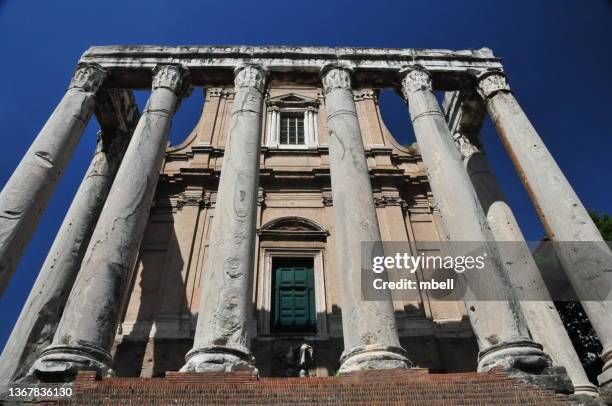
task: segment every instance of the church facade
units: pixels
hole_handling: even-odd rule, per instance
[[[503,371],[511,377],[561,393],[577,393],[592,396],[608,392],[612,384],[612,342],[609,277],[612,254],[568,182],[513,95],[500,60],[487,48],[469,51],[303,47],[217,47],[111,46],[90,48],[81,59],[65,95],[0,195],[0,290],[5,287],[91,115],[100,123],[98,148],[1,357],[0,382],[70,382],[88,370],[98,377],[161,377],[168,374],[243,373],[264,377],[340,376],[367,370],[404,370],[420,367],[436,373]],[[478,136],[485,115],[489,114],[553,241],[590,242],[589,250],[557,243],[556,253],[602,344],[604,365],[597,387],[588,381],[517,223],[481,151]],[[465,274],[469,283],[489,291],[496,300],[479,300],[468,292],[462,300],[438,300],[425,291],[408,301],[388,290],[373,302],[362,298],[362,283],[373,275],[362,272],[362,244],[366,241],[400,241],[408,244],[412,256],[424,252],[420,242],[480,241],[490,259],[485,272]],[[378,102],[380,90],[395,88],[406,101],[417,144],[400,145],[384,124]],[[204,91],[205,99],[198,124],[180,145],[167,146],[173,115],[190,91]],[[146,107],[140,112],[131,93],[136,89],[152,89]],[[538,291],[542,300],[522,301],[517,291]],[[497,244],[513,240],[518,248],[506,253]],[[383,276],[392,282],[400,276],[390,271]],[[446,92],[440,104],[435,92]]]
[[[309,375],[328,376],[337,372],[342,351],[341,292],[341,269],[336,258],[336,237],[332,218],[333,202],[329,165],[329,138],[323,89],[315,86],[280,86],[268,88],[263,102],[256,223],[251,314],[248,321],[252,350],[259,373],[265,376],[283,376],[298,372],[294,353],[303,343],[313,348],[313,362]],[[233,88],[207,89],[200,122],[183,143],[168,149],[139,257],[134,279],[117,337],[116,370],[131,375],[157,375],[183,366],[185,354],[192,344],[202,284],[206,282],[205,263],[209,254],[212,223],[216,213],[218,179],[223,169],[223,155],[226,145],[235,93]],[[372,183],[372,194],[382,238],[389,241],[439,241],[441,230],[422,160],[416,148],[401,146],[385,126],[378,105],[378,90],[365,88],[354,92],[355,105]],[[440,371],[474,370],[477,349],[463,303],[431,300],[425,293],[418,302],[393,301],[400,339],[410,341],[411,359],[423,366]]]

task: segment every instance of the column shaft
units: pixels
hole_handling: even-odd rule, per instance
[[[0,194],[0,296],[6,287],[45,209],[66,166],[70,159],[93,112],[96,92],[107,75],[99,66],[85,65],[77,68],[69,87],[62,99],[26,153]]]
[[[597,388],[589,380],[552,300],[539,270],[512,211],[483,153],[471,140],[477,140],[484,115],[484,104],[470,97],[463,100],[452,96],[445,99],[446,113],[453,138],[463,158],[464,164],[483,209],[509,276],[510,281],[519,298],[529,329],[535,340],[543,345],[544,351],[550,355],[556,365],[564,366],[574,386],[575,393],[598,396]]]
[[[365,369],[405,368],[411,365],[399,343],[394,311],[390,293],[384,290],[385,301],[363,301],[361,292],[362,278],[373,277],[373,273],[362,273],[362,242],[381,241],[381,237],[359,123],[351,85],[350,71],[345,67],[329,66],[323,68],[322,77],[325,95],[325,104],[330,138],[329,143],[330,165],[333,201],[333,214],[337,264],[341,277],[342,322],[343,326],[344,352],[342,356],[340,372],[347,372]]]
[[[487,255],[486,267],[476,272],[466,271],[464,275],[469,285],[465,297],[468,313],[480,348],[478,371],[500,367],[519,377],[535,375],[552,365],[548,355],[541,351],[541,346],[530,339],[525,320],[516,296],[512,289],[483,212],[458,150],[453,143],[449,130],[432,89],[431,79],[428,73],[422,70],[410,70],[403,76],[402,89],[407,100],[420,152],[427,167],[429,182],[441,215],[442,224],[448,241],[454,242],[450,251],[461,251],[460,243],[478,242]],[[497,300],[478,300],[471,290],[477,287],[480,292],[485,291]],[[452,252],[453,255],[466,255],[470,252]]]
[[[254,246],[256,231],[256,219],[261,133],[261,121],[265,76],[264,71],[256,66],[248,65],[236,68],[235,84],[236,92],[230,120],[230,131],[224,155],[223,165],[218,187],[209,252],[202,282],[198,318],[193,348],[186,356],[187,363],[181,371],[194,372],[247,370],[257,373],[250,350],[248,323],[252,308],[252,283],[254,264]]]
[[[163,159],[172,118],[183,89],[182,69],[175,66],[166,65],[155,69],[151,96],[135,130],[107,199],[92,236],[51,346],[47,347],[32,367],[32,371],[40,380],[70,380],[78,370],[95,370],[104,375],[109,368],[111,360],[109,352],[113,343],[123,294],[130,281],[144,231]]]
[[[478,91],[485,101],[490,115],[505,146],[540,216],[561,263],[593,326],[603,347],[602,357],[605,363],[602,373],[599,377],[599,383],[608,392],[612,392],[612,281],[609,273],[612,268],[612,252],[606,243],[573,189],[511,92],[504,76],[499,73],[493,73],[481,78],[478,84]]]
[[[96,113],[102,129],[98,137],[98,142],[94,157],[75,196],[27,300],[0,357],[0,385],[23,378],[42,350],[50,345],[91,236],[139,116],[138,110],[131,91],[109,91],[98,97]]]
[[[92,161],[66,215],[63,222],[18,319],[0,357],[0,364],[4,366],[0,371],[0,384],[12,382],[24,377],[42,350],[50,345],[81,263],[91,236],[130,139],[139,115],[132,93],[125,91],[105,92],[99,99],[96,110],[102,129],[98,136],[98,144]],[[119,122],[119,127],[105,125],[105,121]]]

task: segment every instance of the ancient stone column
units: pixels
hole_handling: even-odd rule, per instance
[[[96,105],[96,115],[102,129],[98,135],[98,143],[93,159],[77,192],[34,285],[0,357],[0,385],[18,380],[26,375],[28,371],[43,349],[50,345],[91,236],[138,119],[139,115],[132,92],[123,90],[111,90],[99,95]]]
[[[78,67],[64,96],[28,150],[18,166],[0,193],[0,295],[2,294],[16,268],[26,246],[32,236],[41,216],[45,209],[66,166],[70,159],[93,112],[96,92],[106,77],[106,72],[98,65],[83,65]]]
[[[561,263],[593,326],[603,347],[602,357],[605,363],[602,374],[598,377],[600,385],[605,393],[612,394],[612,278],[610,274],[612,267],[612,252],[606,243],[573,189],[511,92],[504,75],[500,72],[491,72],[480,77],[477,89],[483,99],[500,137],[510,156],[538,212]]]
[[[454,144],[443,114],[433,92],[431,78],[427,71],[420,69],[411,69],[402,72],[402,91],[408,103],[409,110],[420,151],[427,167],[428,177],[441,217],[442,225],[448,241],[455,243],[450,248],[453,255],[469,255],[458,244],[481,243],[480,249],[486,254],[485,268],[477,271],[467,271],[463,274],[470,287],[464,296],[471,323],[480,349],[478,371],[485,371],[497,367],[507,370],[509,374],[528,381],[537,380],[539,385],[567,392],[572,389],[566,374],[565,388],[561,388],[549,379],[552,374],[550,357],[542,351],[542,346],[532,341],[529,335],[526,323],[517,298],[512,288],[481,206],[478,201],[470,179],[463,165],[460,153]],[[487,292],[489,300],[479,300],[472,291],[476,288],[481,292]],[[565,371],[559,371],[559,375],[563,375]]]
[[[219,182],[208,257],[203,273],[198,319],[193,347],[186,356],[186,363],[181,370],[185,372],[232,371],[245,370],[257,373],[251,352],[248,325],[252,307],[252,284],[254,265],[254,246],[256,234],[256,220],[263,98],[267,73],[260,66],[246,65],[235,69],[235,97],[230,119],[230,130],[224,155],[222,171]]]
[[[598,390],[589,380],[558,313],[539,270],[512,211],[490,168],[485,156],[478,146],[472,139],[477,140],[479,130],[483,117],[476,118],[477,123],[473,123],[476,110],[485,110],[481,102],[466,99],[461,106],[454,105],[446,106],[455,111],[455,117],[449,124],[454,141],[461,153],[467,171],[489,224],[514,290],[517,294],[530,331],[534,339],[543,345],[544,349],[551,357],[556,365],[564,366],[573,384],[575,393],[598,397]],[[468,114],[462,114],[468,109]]]
[[[351,85],[351,70],[345,67],[331,65],[323,68],[321,73],[324,90],[329,136],[330,169],[332,186],[334,231],[337,247],[336,258],[341,277],[341,291],[344,350],[341,359],[340,373],[369,369],[405,368],[412,366],[399,342],[393,306],[390,291],[380,291],[385,300],[377,301],[362,301],[362,278],[375,275],[370,272],[362,274],[362,242],[381,241],[380,233],[365,154],[364,147]]]
[[[172,117],[186,86],[185,75],[181,67],[170,65],[157,66],[154,72],[151,95],[132,137],[92,236],[51,346],[46,348],[30,370],[41,380],[63,381],[72,379],[78,370],[92,370],[104,375],[109,371],[111,362],[110,350],[114,340],[122,297],[129,284],[148,217],[167,143]]]

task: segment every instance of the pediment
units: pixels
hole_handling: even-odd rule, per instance
[[[300,217],[283,217],[270,221],[262,226],[258,232],[262,237],[273,238],[290,238],[309,239],[313,238],[317,239],[321,238],[325,239],[328,234],[324,227],[312,220]]]
[[[269,98],[268,103],[271,105],[302,106],[316,105],[319,103],[316,99],[295,93],[286,94]]]

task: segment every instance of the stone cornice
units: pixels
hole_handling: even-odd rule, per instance
[[[254,46],[94,46],[87,50],[80,59],[81,63],[96,63],[111,72],[111,78],[118,87],[146,88],[151,81],[151,71],[157,64],[180,64],[191,72],[193,86],[230,85],[233,81],[233,68],[244,63],[251,63],[263,66],[269,71],[271,81],[291,81],[294,74],[311,74],[299,80],[318,84],[318,74],[323,65],[340,64],[354,67],[355,82],[359,86],[392,87],[397,85],[397,74],[400,69],[422,67],[435,75],[434,85],[452,91],[466,79],[473,85],[476,77],[490,71],[503,69],[499,59],[488,49],[455,51],[431,49],[412,49],[300,47]]]

